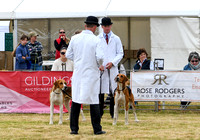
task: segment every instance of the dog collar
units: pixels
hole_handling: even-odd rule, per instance
[[[124,88],[121,90],[118,89],[118,91],[122,91],[126,88]]]
[[[61,94],[59,93],[53,92],[56,94]]]

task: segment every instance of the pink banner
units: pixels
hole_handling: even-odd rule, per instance
[[[71,82],[72,72],[52,71],[26,72],[17,71],[15,72],[0,72],[0,113],[48,113],[50,112],[49,105],[50,107],[49,97],[50,91],[52,87],[54,82],[58,79],[63,79],[67,82],[68,86],[71,86]],[[59,107],[55,105],[55,110],[54,108],[55,113],[59,112]],[[64,109],[65,113],[68,110]]]

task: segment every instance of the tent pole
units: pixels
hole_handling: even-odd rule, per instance
[[[15,18],[14,22],[13,35],[13,51],[15,47],[17,47],[18,42],[17,29],[17,21]],[[15,70],[15,65],[16,61],[15,63],[15,57],[13,57],[13,70]]]
[[[130,71],[131,67],[131,62],[130,57],[131,59],[130,55],[130,51],[131,47],[130,46],[131,35],[131,31],[130,27],[131,29],[130,21],[130,17],[128,17],[128,56],[130,56],[126,59],[128,59],[128,68]],[[129,72],[128,76],[130,74]]]
[[[48,54],[47,55],[50,53],[51,49],[51,23],[50,19],[47,19],[48,25]]]

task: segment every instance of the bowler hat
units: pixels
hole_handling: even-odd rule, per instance
[[[101,25],[105,25],[104,26],[108,25],[112,25],[114,23],[112,23],[110,18],[108,17],[104,17],[102,20],[102,21]]]
[[[98,18],[93,16],[89,16],[85,19],[87,20],[83,23],[89,24],[93,24],[97,25],[97,28],[99,26],[98,19]]]

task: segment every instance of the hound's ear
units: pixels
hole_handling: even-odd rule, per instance
[[[128,81],[128,80],[127,76],[124,76],[124,82]]]

